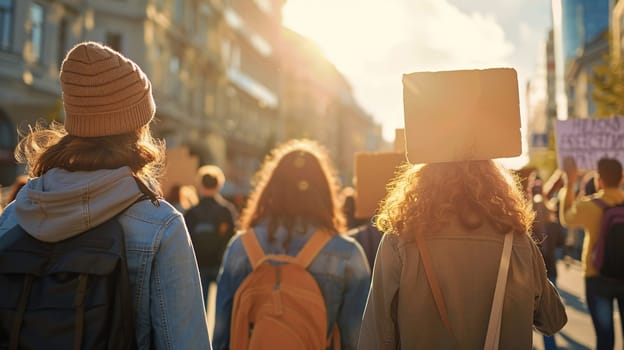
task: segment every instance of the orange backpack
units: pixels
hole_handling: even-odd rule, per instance
[[[265,255],[252,229],[242,235],[242,242],[253,269],[252,273],[246,278],[236,292],[233,306],[231,326],[231,350],[293,349],[310,350],[327,349],[333,341],[333,350],[340,350],[340,338],[337,326],[334,326],[332,337],[327,338],[327,316],[325,304],[321,291],[315,279],[306,269],[325,245],[332,238],[328,232],[320,230],[315,232],[296,257],[285,255]],[[272,265],[270,261],[280,262]]]

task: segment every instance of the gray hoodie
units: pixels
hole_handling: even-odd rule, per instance
[[[34,237],[42,241],[53,242],[63,240],[81,233],[102,223],[115,216],[131,205],[143,195],[133,177],[129,166],[116,169],[108,169],[85,172],[81,171],[71,172],[56,168],[49,171],[40,177],[30,180],[18,194],[14,203],[16,219],[22,228]]]
[[[127,263],[131,285],[135,294],[133,299],[136,313],[136,337],[139,349],[211,349],[198,269],[191,242],[183,218],[179,212],[162,200],[156,205],[147,201],[136,201],[143,196],[128,166],[119,169],[84,172],[70,172],[58,169],[51,169],[42,176],[31,180],[22,189],[15,200],[0,216],[0,240],[17,223],[38,240],[55,242],[77,235],[123,212],[118,219],[125,233]]]

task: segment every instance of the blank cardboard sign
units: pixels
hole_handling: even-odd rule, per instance
[[[521,143],[518,87],[516,70],[510,68],[499,68],[495,69],[430,72],[420,72],[403,75],[404,107],[407,157],[410,163],[424,163],[487,159],[518,156],[522,153]]]
[[[356,177],[355,214],[356,218],[370,218],[374,216],[377,210],[379,202],[385,197],[387,184],[393,178],[398,166],[406,161],[404,153],[387,152],[381,153],[370,153],[363,152],[355,154],[355,173]]]
[[[395,131],[394,148],[393,146],[394,152],[403,153],[405,152],[405,130],[402,128],[396,128]]]

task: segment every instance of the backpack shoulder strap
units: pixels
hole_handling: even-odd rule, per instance
[[[503,249],[498,274],[488,326],[484,348],[486,350],[495,349],[499,348],[501,324],[502,319],[503,305],[510,262],[514,235],[514,232],[509,232],[505,237]]]
[[[444,300],[438,281],[437,277],[433,269],[430,255],[422,232],[418,232],[415,234],[418,248],[425,273],[427,279],[439,314],[449,335],[454,338],[453,332]]]
[[[320,229],[315,232],[297,255],[296,260],[299,265],[305,268],[307,268],[326,244],[333,236],[327,231],[323,229]]]
[[[605,201],[599,198],[594,198],[593,197],[592,202],[599,206],[602,210],[605,210],[610,207],[609,206]]]
[[[250,229],[243,233],[241,237],[244,249],[248,257],[252,267],[255,270],[257,267],[264,259],[265,254],[260,244],[257,239],[256,235],[253,229]]]

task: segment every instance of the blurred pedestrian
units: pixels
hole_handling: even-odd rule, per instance
[[[16,178],[12,184],[10,188],[6,199],[6,203],[8,204],[15,200],[19,191],[20,191],[22,187],[26,184],[28,180],[28,176],[24,175],[21,175]]]
[[[18,147],[19,160],[27,164],[31,179],[17,195],[16,199],[0,217],[0,243],[10,244],[2,239],[18,225],[35,239],[51,244],[63,244],[114,220],[121,226],[131,294],[127,296],[131,305],[122,315],[110,314],[111,319],[135,320],[134,334],[102,334],[98,337],[79,339],[73,348],[122,348],[112,344],[107,345],[110,336],[134,338],[132,349],[205,349],[210,347],[198,271],[190,240],[181,214],[160,198],[159,173],[164,161],[164,145],[152,137],[149,126],[155,112],[151,83],[136,63],[110,48],[94,42],[84,42],[72,47],[62,64],[60,78],[65,113],[64,126],[52,123],[48,128],[39,125],[22,139]],[[37,309],[39,323],[24,323],[24,327],[45,327],[69,320],[73,323],[75,307],[77,328],[84,321],[84,334],[91,334],[91,326],[107,321],[96,314],[80,315],[83,302],[72,302],[71,311],[63,320],[43,318],[48,309]],[[89,274],[85,279],[75,274],[58,274],[54,284],[70,278],[72,299],[97,287]],[[105,269],[107,261],[96,260],[89,264],[75,265],[71,269]],[[36,305],[59,304],[63,300],[44,294]],[[66,263],[90,252],[83,249]],[[28,339],[45,333],[30,331]],[[66,332],[58,326],[51,334]],[[74,327],[66,329],[74,338]],[[115,290],[116,295],[124,296],[122,290]],[[90,246],[102,244],[95,239]],[[64,264],[56,264],[54,268],[61,269]],[[47,346],[54,348],[51,338]],[[125,271],[125,265],[115,267]]]
[[[182,185],[181,185],[177,183],[171,186],[171,187],[165,196],[165,200],[181,213],[184,213],[185,211],[184,207],[182,205],[183,200],[182,199]]]
[[[219,167],[212,165],[206,165],[199,168],[196,177],[196,186],[200,199],[198,204],[187,211],[184,217],[193,243],[201,277],[205,307],[208,303],[208,293],[210,284],[216,280],[223,255],[228,242],[234,233],[237,214],[234,205],[223,198],[219,193],[225,182],[225,176]]]
[[[556,290],[547,279],[545,266],[538,248],[528,234],[533,215],[526,198],[509,174],[490,160],[407,165],[393,182],[377,216],[377,225],[384,234],[376,259],[373,279],[360,334],[359,349],[479,349],[484,348],[504,241],[512,240],[510,264],[502,308],[505,312],[500,327],[499,349],[531,348],[533,327],[545,334],[552,334],[560,330],[567,320],[564,306]]]
[[[293,256],[299,263],[300,253],[320,241],[327,242],[314,248],[321,249],[306,267],[319,287],[324,305],[306,305],[315,309],[314,314],[299,316],[307,322],[319,315],[326,315],[326,320],[321,320],[328,326],[320,331],[329,338],[333,334],[334,324],[339,329],[340,337],[331,337],[333,341],[341,340],[341,349],[356,349],[362,314],[370,281],[370,271],[360,246],[351,238],[344,236],[344,218],[338,198],[336,178],[325,151],[315,142],[304,140],[292,140],[276,148],[263,165],[257,177],[258,181],[241,216],[241,228],[244,233],[234,237],[228,246],[218,280],[217,307],[213,347],[217,349],[228,349],[236,339],[231,336],[231,323],[234,324],[233,305],[237,291],[253,270],[250,261],[257,261],[248,256],[245,240],[257,241],[262,252],[271,256]],[[301,330],[301,324],[284,323],[276,314],[274,327],[261,329],[257,324],[253,331],[251,339],[264,336],[285,337],[290,327],[295,327],[294,332]],[[278,272],[276,290],[280,289]],[[281,321],[284,328],[277,328]],[[254,235],[249,238],[243,238],[247,235]],[[325,339],[320,340],[325,346]],[[305,292],[309,297],[310,290]]]
[[[565,238],[562,226],[556,221],[554,212],[550,211],[544,201],[543,191],[541,181],[535,181],[530,192],[532,195],[532,208],[535,214],[535,218],[532,227],[532,237],[537,242],[543,257],[546,268],[547,278],[552,282],[555,287],[557,286],[557,249],[564,246],[565,242]],[[553,350],[557,349],[556,341],[554,336],[543,335],[544,347],[547,350]]]
[[[585,287],[586,299],[596,335],[596,350],[613,349],[614,345],[614,338],[613,301],[617,300],[621,319],[623,314],[621,309],[624,305],[624,281],[615,279],[602,275],[592,260],[599,239],[604,211],[611,207],[624,204],[624,192],[619,189],[622,178],[622,165],[617,159],[603,158],[598,161],[598,192],[590,196],[583,196],[576,198],[574,186],[578,178],[578,171],[574,159],[566,158],[564,161],[565,185],[560,194],[561,207],[559,214],[562,225],[571,227],[578,226],[585,228],[582,256],[582,263],[585,280]]]

